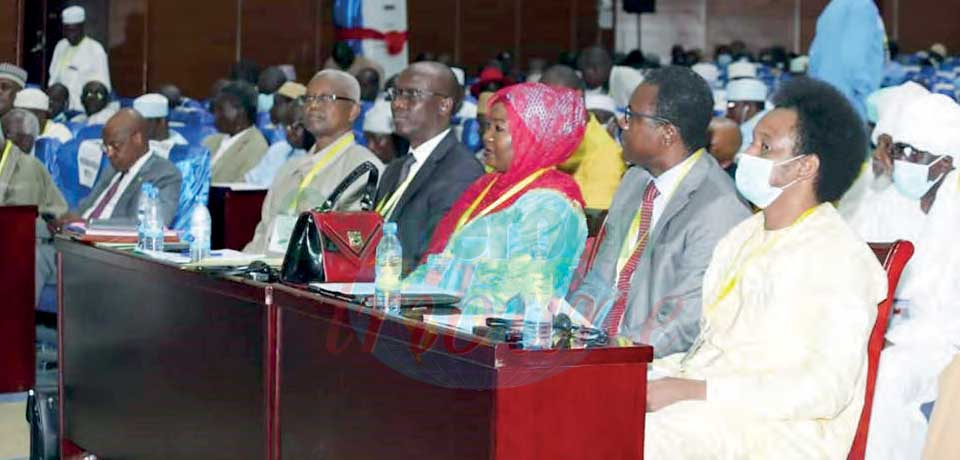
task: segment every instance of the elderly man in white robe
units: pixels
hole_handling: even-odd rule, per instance
[[[960,107],[948,97],[937,94],[927,94],[913,100],[899,112],[891,134],[893,143],[891,151],[893,186],[874,196],[857,215],[852,224],[865,239],[877,241],[911,240],[917,251],[903,273],[896,295],[895,314],[886,335],[888,345],[881,354],[866,456],[872,460],[917,458],[921,455],[928,422],[920,410],[922,404],[935,400],[937,393],[937,378],[960,346],[960,314],[955,307],[960,288],[948,262],[956,258],[955,236],[960,224],[960,175],[955,171],[954,160],[960,152]]]
[[[100,43],[85,34],[85,23],[86,17],[84,8],[77,6],[70,6],[62,11],[63,37],[55,47],[49,70],[49,85],[61,82],[69,91],[70,98],[69,105],[70,110],[80,111],[84,110],[81,96],[85,83],[92,81],[101,81],[108,91],[111,87],[111,82],[107,55]]]
[[[798,77],[785,84],[775,100],[776,107],[758,123],[753,143],[740,160],[736,176],[737,190],[763,211],[735,227],[718,244],[704,278],[702,332],[689,351],[654,361],[648,390],[645,450],[646,459],[845,459],[852,443],[865,398],[868,340],[876,318],[877,305],[886,295],[886,275],[869,247],[849,228],[832,205],[853,183],[861,163],[848,152],[866,150],[866,136],[859,117],[843,95],[825,83]]]
[[[53,138],[58,140],[61,144],[67,142],[73,138],[71,131],[64,125],[50,119],[50,105],[49,98],[46,93],[38,89],[32,88],[28,88],[22,90],[17,93],[14,103],[14,108],[21,108],[29,111],[37,117],[40,127],[40,134],[39,138]]]

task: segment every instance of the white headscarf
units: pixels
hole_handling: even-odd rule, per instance
[[[877,144],[880,134],[887,134],[892,137],[897,129],[896,125],[900,120],[900,113],[906,104],[930,93],[924,87],[914,82],[908,82],[903,85],[881,89],[869,98],[877,105],[878,120],[871,136],[872,143]]]

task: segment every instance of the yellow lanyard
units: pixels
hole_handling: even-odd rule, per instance
[[[12,141],[7,141],[3,153],[2,158],[0,158],[0,174],[2,174],[5,165],[9,156],[10,156],[10,152],[12,147]]]
[[[71,62],[77,51],[86,39],[85,36],[77,46],[69,45],[66,51],[57,64],[58,71],[61,75],[61,78],[65,67]]]
[[[386,219],[392,212],[410,184],[415,176],[412,171],[408,173],[408,177],[400,184],[388,200],[381,200],[376,209],[376,212]]]
[[[342,137],[336,143],[331,146],[326,154],[314,165],[303,179],[300,184],[294,199],[290,205],[289,210],[289,214],[294,214],[298,206],[301,196],[304,191],[314,179],[317,174],[338,154],[347,148],[355,142],[354,134],[351,132]]]
[[[795,227],[802,222],[814,212],[819,207],[812,207],[806,211],[786,229],[778,233],[765,244],[762,245],[743,258],[741,256],[746,244],[741,248],[732,267],[738,267],[734,270],[729,270],[728,274],[725,278],[716,300],[709,305],[705,310],[705,314],[711,313],[734,289],[739,282],[746,267],[756,258],[769,252],[784,234],[786,232]],[[761,234],[763,230],[761,227]]]
[[[523,190],[527,186],[552,168],[544,168],[534,172],[509,189],[498,199],[478,213],[476,218],[480,218],[486,215],[506,201]],[[458,232],[462,228],[474,219],[471,218],[474,212],[489,191],[499,178],[492,180],[459,219],[455,228],[454,233]]]
[[[639,236],[639,232],[642,222],[642,205],[638,209],[621,246],[620,252],[617,263],[617,273],[619,274],[639,245],[647,239],[651,229],[649,227],[645,233]],[[693,165],[698,161],[704,152],[704,149],[700,149],[683,162],[682,167],[682,172],[676,185],[666,198],[665,203],[668,203],[677,189],[692,169]],[[636,242],[630,245],[633,235],[637,235]]]

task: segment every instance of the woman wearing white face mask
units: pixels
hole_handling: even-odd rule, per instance
[[[654,367],[669,377],[648,383],[645,453],[647,459],[754,458],[845,459],[854,437],[864,401],[867,363],[866,345],[876,317],[876,306],[886,295],[886,274],[867,245],[849,228],[831,203],[841,197],[858,175],[867,141],[862,121],[843,95],[826,83],[798,77],[785,85],[774,100],[776,107],[755,128],[754,140],[740,161],[736,175],[738,191],[763,211],[735,227],[717,245],[703,282],[703,312],[701,334],[689,351],[654,361]]]

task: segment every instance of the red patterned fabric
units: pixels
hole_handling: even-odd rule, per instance
[[[553,168],[567,160],[582,141],[587,121],[587,117],[582,96],[570,89],[552,87],[538,83],[525,83],[507,87],[497,92],[489,101],[488,108],[498,103],[503,103],[507,110],[514,157],[507,171],[503,173],[495,172],[482,176],[465,191],[437,226],[424,257],[442,252],[454,232],[457,222],[463,214],[492,181],[497,181],[476,208],[476,213],[496,201],[509,189],[540,169],[549,167]],[[584,203],[579,187],[572,177],[555,169],[551,169],[527,186],[523,191],[506,200],[491,212],[497,212],[509,207],[526,192],[535,189],[550,189],[558,191],[583,207]]]
[[[338,29],[336,34],[338,40],[363,40],[368,39],[385,41],[387,48],[388,54],[393,55],[401,53],[407,40],[408,36],[407,32],[391,31],[385,33],[373,29],[363,28],[353,28],[349,29]]]

